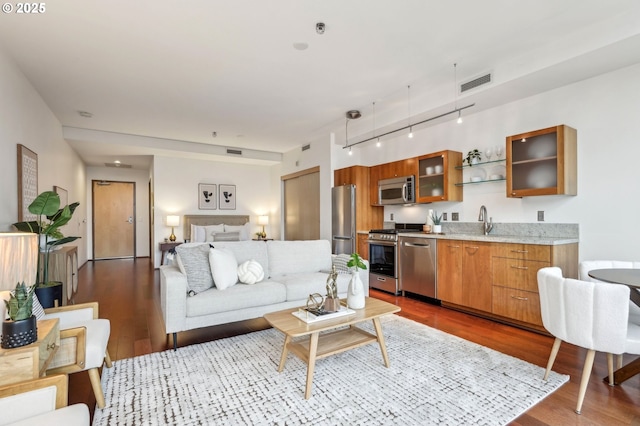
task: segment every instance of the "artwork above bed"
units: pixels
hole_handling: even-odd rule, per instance
[[[248,215],[184,215],[183,228],[184,241],[194,242],[249,240],[252,233],[250,227],[250,220]]]

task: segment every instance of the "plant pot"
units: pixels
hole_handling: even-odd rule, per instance
[[[46,287],[39,286],[34,290],[38,299],[43,308],[51,308],[57,306],[62,306],[63,297],[62,296],[63,291],[62,282],[54,282],[52,286],[50,282]]]
[[[432,228],[432,232],[435,233],[442,233],[442,225],[433,225]]]
[[[331,312],[336,312],[340,310],[340,299],[338,298],[334,298],[328,297],[325,299],[324,308],[325,310]]]
[[[17,321],[5,320],[2,326],[2,337],[0,346],[4,349],[11,349],[27,345],[37,341],[37,322],[36,318],[33,314],[31,317],[26,319]]]

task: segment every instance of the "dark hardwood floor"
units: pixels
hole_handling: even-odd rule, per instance
[[[111,320],[111,335],[108,348],[113,361],[168,349],[172,346],[165,335],[161,317],[159,295],[159,270],[154,270],[147,257],[136,260],[109,260],[86,263],[79,271],[79,290],[74,302],[98,301],[100,305],[100,316]],[[564,343],[554,366],[554,371],[572,376],[569,382],[514,421],[513,425],[640,425],[640,375],[612,388],[601,379],[607,375],[605,354],[597,354],[581,415],[574,414],[582,366],[586,351]],[[546,365],[553,338],[411,299],[372,290],[371,295],[402,307],[400,315],[446,332],[541,366]],[[264,329],[269,327],[263,319],[242,322],[179,333],[179,347]],[[70,375],[69,403],[85,402],[93,413],[95,402],[86,371]],[[625,363],[634,358],[625,355]]]

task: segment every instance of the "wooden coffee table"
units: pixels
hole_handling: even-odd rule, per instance
[[[305,399],[310,399],[311,393],[313,376],[316,360],[368,344],[375,342],[379,343],[385,367],[390,365],[380,322],[380,316],[396,313],[401,310],[398,306],[373,298],[366,298],[365,308],[356,310],[355,314],[308,324],[291,314],[299,309],[291,309],[265,314],[264,318],[276,329],[282,332],[285,336],[281,358],[278,368],[279,372],[283,371],[288,353],[291,352],[308,364],[305,394]],[[375,331],[375,335],[356,327],[357,323],[372,320]],[[348,325],[349,328],[334,330]]]

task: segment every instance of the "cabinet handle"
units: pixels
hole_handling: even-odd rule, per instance
[[[480,248],[477,246],[468,246],[467,248],[473,249],[476,250]]]
[[[56,346],[55,342],[53,342],[49,344],[48,343],[46,347],[47,351],[52,350],[56,347]]]
[[[528,301],[528,298],[526,297],[511,296],[511,298],[522,301]]]
[[[528,267],[524,267],[520,266],[511,265],[511,268],[516,269],[524,270],[528,270]]]
[[[511,252],[525,254],[529,253],[528,252],[528,250],[511,250]]]
[[[377,277],[378,282],[379,281],[383,281],[383,282],[387,280],[385,278]]]
[[[449,248],[460,248],[460,246],[458,245],[448,245]]]

